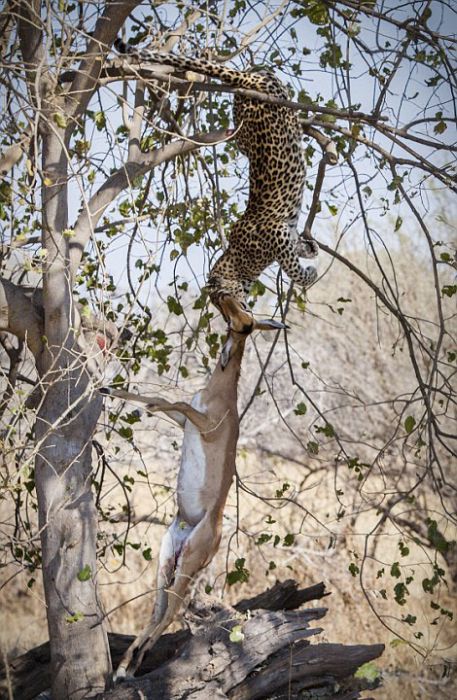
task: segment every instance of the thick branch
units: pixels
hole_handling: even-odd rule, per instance
[[[105,210],[123,190],[127,188],[138,176],[142,176],[153,168],[180,155],[186,154],[204,145],[215,145],[231,137],[231,131],[222,130],[209,133],[199,133],[187,138],[172,142],[144,156],[142,162],[130,162],[112,174],[91,199],[80,215],[75,225],[74,234],[70,244],[71,274],[75,276],[84,250],[100,218]]]
[[[122,62],[116,61],[114,63],[100,69],[98,79],[101,84],[123,80],[131,80],[158,81],[166,83],[168,87],[189,87],[189,92],[214,92],[231,93],[268,103],[287,107],[293,110],[330,115],[342,119],[371,123],[388,120],[387,116],[368,114],[354,110],[343,110],[327,107],[312,103],[305,104],[291,100],[282,99],[256,90],[237,87],[224,83],[191,81],[170,74],[179,72],[168,66],[151,63],[150,66],[126,64]],[[75,71],[68,71],[60,76],[60,83],[68,82],[75,77]]]
[[[18,13],[18,32],[26,76],[32,95],[36,97],[36,87],[35,83],[39,66],[44,64],[45,60],[42,42],[42,26],[40,12],[40,0],[32,0],[29,2],[20,2],[17,7]]]
[[[14,335],[26,343],[36,359],[40,356],[43,346],[42,340],[44,333],[43,318],[37,307],[33,302],[20,287],[5,279],[0,278],[0,331],[5,331]]]
[[[0,422],[1,420],[10,400],[14,393],[18,376],[19,365],[22,358],[22,353],[24,342],[19,339],[17,346],[12,342],[10,337],[6,334],[0,333],[0,343],[9,360],[9,367],[7,375],[7,385],[0,400]]]
[[[97,22],[91,39],[88,45],[85,57],[82,61],[72,84],[68,97],[68,103],[69,109],[74,117],[84,112],[97,85],[102,68],[102,63],[106,54],[106,49],[111,46],[119,30],[129,15],[140,3],[136,0],[126,0],[122,2],[107,2],[103,13]]]
[[[30,133],[27,129],[17,142],[6,149],[4,153],[0,157],[0,176],[3,176],[9,172],[21,159],[24,153],[25,148],[27,147],[30,141]]]

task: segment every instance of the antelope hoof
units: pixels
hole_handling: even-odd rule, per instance
[[[122,666],[119,666],[115,672],[113,674],[113,683],[115,684],[119,684],[129,680],[133,678],[133,674],[128,673],[126,668]]]

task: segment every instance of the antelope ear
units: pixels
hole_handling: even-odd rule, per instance
[[[273,319],[254,320],[254,330],[280,330],[287,329],[290,327],[285,324],[281,322],[277,321]]]

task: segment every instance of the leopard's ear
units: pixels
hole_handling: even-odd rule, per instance
[[[129,47],[123,40],[118,37],[114,40],[113,46],[120,54],[125,54],[129,53]]]
[[[264,331],[273,330],[284,330],[290,327],[279,321],[272,319],[263,319],[261,320],[254,320],[253,330],[266,330]]]

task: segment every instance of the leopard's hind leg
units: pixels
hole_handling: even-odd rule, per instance
[[[315,257],[317,254],[317,244],[313,241],[309,241],[301,239],[295,240],[291,240],[288,226],[284,225],[275,230],[276,259],[284,272],[298,285],[304,289],[308,288],[314,283],[317,278],[317,269],[313,266],[303,267],[300,261],[300,257]]]
[[[294,241],[295,246],[298,257],[303,258],[312,258],[316,257],[319,253],[319,248],[318,244],[313,238],[308,238],[300,237]]]

